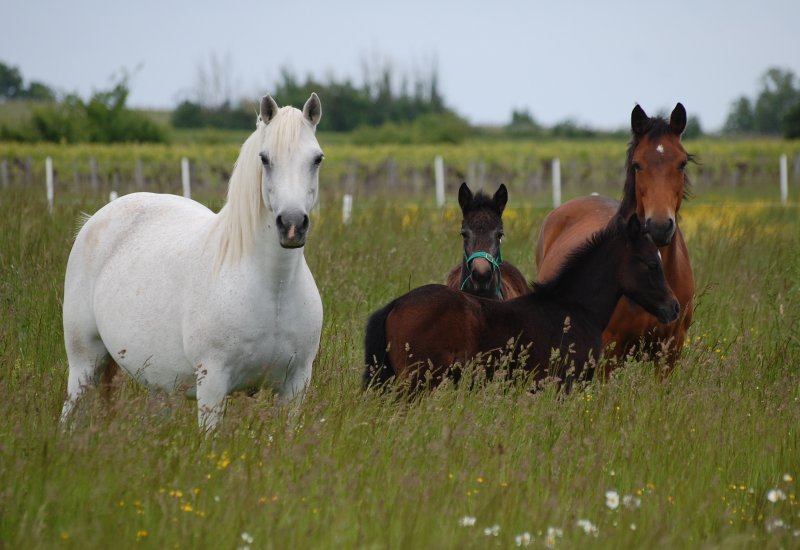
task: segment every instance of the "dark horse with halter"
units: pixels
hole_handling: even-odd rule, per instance
[[[555,277],[566,260],[587,237],[605,225],[615,215],[625,216],[636,213],[660,250],[667,282],[680,303],[681,315],[677,322],[665,323],[626,297],[621,298],[603,334],[604,347],[614,342],[613,356],[622,357],[643,342],[643,350],[653,357],[664,348],[668,365],[672,366],[681,353],[685,335],[693,317],[694,281],[688,250],[676,219],[682,200],[688,196],[689,183],[684,169],[693,158],[682,146],[680,139],[686,125],[686,110],[679,102],[672,112],[669,121],[659,117],[649,117],[638,104],[631,113],[632,140],[627,152],[626,175],[622,201],[596,196],[582,197],[571,200],[549,214],[541,227],[537,249],[538,281],[543,283]]]
[[[459,189],[458,199],[463,216],[461,230],[463,241],[463,262],[451,269],[447,276],[446,285],[480,297],[502,299],[511,299],[529,292],[530,288],[524,276],[513,264],[503,261],[501,250],[501,242],[504,235],[502,217],[508,198],[507,189],[503,183],[491,198],[479,190],[474,196],[467,184],[463,182]]]
[[[535,285],[532,292],[512,300],[502,301],[479,298],[442,285],[427,285],[410,291],[371,315],[366,326],[364,386],[381,385],[394,377],[412,392],[439,384],[446,375],[458,376],[460,367],[481,355],[488,360],[487,375],[491,376],[493,364],[510,354],[510,367],[526,369],[538,381],[549,375],[569,383],[580,376],[585,364],[600,351],[602,333],[620,297],[624,294],[664,322],[673,321],[679,315],[679,305],[665,281],[658,249],[643,229],[637,217],[633,215],[626,219],[618,215],[570,255],[558,273],[546,283]],[[561,353],[558,361],[551,362],[552,349]],[[582,377],[592,378],[591,370]]]

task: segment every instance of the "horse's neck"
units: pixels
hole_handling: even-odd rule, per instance
[[[304,248],[286,249],[280,246],[278,230],[271,212],[263,212],[261,226],[250,254],[252,258],[248,259],[267,277],[271,280],[280,281],[284,283],[289,282],[297,275],[299,268],[304,260]]]
[[[586,320],[601,330],[607,325],[622,294],[622,290],[616,278],[616,266],[619,254],[615,243],[617,238],[612,238],[586,252],[581,259],[572,265],[569,272],[563,274],[555,293],[567,308],[572,311],[582,310],[586,316]]]

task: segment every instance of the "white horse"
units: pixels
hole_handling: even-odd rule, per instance
[[[60,418],[65,423],[79,396],[115,362],[128,374],[147,387],[182,392],[197,399],[200,429],[213,429],[223,416],[226,396],[235,391],[269,387],[285,399],[300,398],[311,378],[312,363],[318,351],[323,315],[320,295],[303,253],[311,209],[317,200],[319,166],[324,157],[314,133],[321,116],[321,103],[313,93],[302,109],[279,107],[269,95],[262,97],[256,131],[244,142],[229,184],[227,202],[218,214],[191,200],[172,195],[133,193],[109,203],[88,219],[78,233],[66,269],[63,314],[65,342],[69,366],[68,393]]]

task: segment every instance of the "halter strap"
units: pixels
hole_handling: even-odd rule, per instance
[[[499,249],[497,259],[487,252],[481,251],[475,252],[469,256],[465,248],[464,252],[465,264],[466,264],[468,273],[462,282],[460,290],[463,290],[468,280],[472,277],[470,265],[473,260],[477,258],[482,258],[489,262],[492,267],[492,272],[497,271],[498,281],[496,289],[496,294],[499,299],[503,299],[502,288],[502,277],[500,268],[502,264],[502,255]]]

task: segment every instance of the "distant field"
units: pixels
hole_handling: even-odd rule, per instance
[[[321,134],[320,141],[327,155],[320,186],[324,204],[338,204],[345,193],[353,194],[358,203],[371,197],[387,195],[420,198],[433,197],[433,158],[440,154],[444,159],[446,188],[453,197],[461,181],[468,181],[472,187],[496,188],[503,181],[515,195],[544,206],[551,204],[552,159],[558,158],[561,163],[563,199],[592,192],[618,197],[624,177],[623,170],[626,140],[520,141],[475,141],[460,145],[405,145],[353,146]],[[44,184],[44,161],[47,156],[53,157],[57,195],[107,197],[110,189],[122,193],[143,189],[179,193],[181,189],[180,158],[190,159],[193,189],[201,195],[222,197],[241,144],[248,132],[231,132],[229,145],[204,144],[203,131],[194,133],[196,143],[179,145],[28,145],[0,143],[0,163],[5,162],[7,179],[10,185],[35,186]],[[686,142],[686,149],[697,155],[698,163],[689,169],[698,201],[709,200],[719,196],[778,199],[779,155],[787,154],[790,196],[800,193],[800,141],[764,139],[738,141],[706,139]]]
[[[147,546],[157,548],[399,548],[571,547],[580,548],[797,547],[800,543],[800,215],[795,182],[790,207],[776,207],[777,183],[766,187],[747,180],[697,185],[681,216],[697,277],[698,307],[684,355],[672,376],[660,382],[654,363],[630,363],[608,383],[592,383],[564,397],[497,382],[479,390],[445,387],[411,406],[359,391],[364,323],[368,313],[412,287],[442,280],[448,268],[460,258],[459,217],[452,192],[445,211],[432,208],[427,187],[405,194],[382,185],[368,190],[359,174],[354,184],[359,195],[351,224],[344,227],[330,201],[343,191],[349,161],[375,167],[390,157],[422,171],[437,151],[447,158],[452,186],[474,158],[519,173],[557,154],[565,161],[595,154],[621,166],[625,143],[552,144],[414,148],[326,148],[328,159],[322,169],[323,207],[314,215],[306,254],[323,296],[325,316],[321,347],[307,399],[296,419],[265,395],[232,398],[222,431],[212,439],[198,436],[194,402],[152,394],[122,379],[110,409],[91,396],[84,400],[73,432],[62,433],[56,423],[65,393],[66,369],[61,320],[63,274],[79,213],[98,210],[110,185],[104,179],[95,192],[87,181],[72,182],[72,168],[94,156],[100,166],[119,166],[122,190],[136,186],[130,178],[135,158],[173,166],[182,155],[230,170],[237,147],[80,147],[0,145],[0,159],[32,158],[37,167],[51,154],[60,170],[55,212],[47,214],[39,167],[28,184],[14,183],[0,193],[0,437],[0,545],[12,548],[87,548]],[[548,201],[546,188],[538,194],[523,181],[512,181],[503,256],[534,277],[534,242]],[[734,159],[776,158],[780,150],[797,155],[797,143],[690,143],[704,164],[689,171],[700,182],[698,171],[735,164]],[[225,187],[218,181],[197,188],[199,197],[217,209]],[[171,176],[159,180],[164,190],[179,191]],[[617,194],[622,179],[615,177],[610,192]]]

